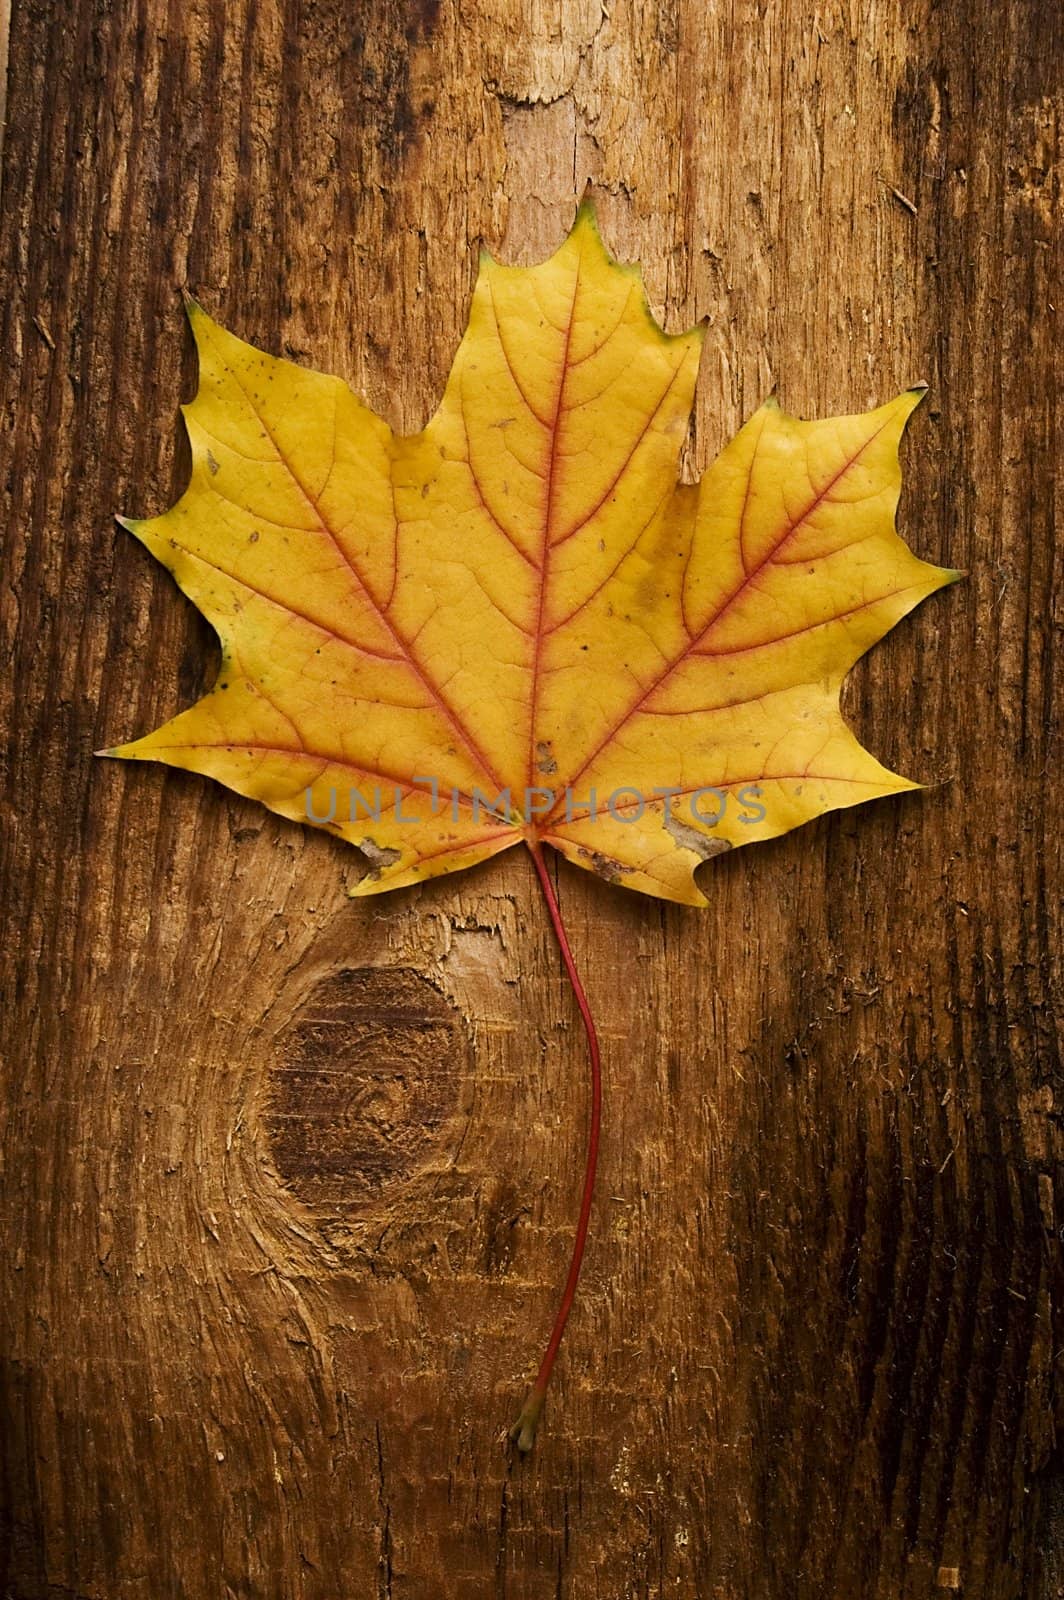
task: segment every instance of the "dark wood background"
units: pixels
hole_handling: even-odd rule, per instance
[[[1061,1596],[1063,1383],[1060,1007],[1060,584],[1051,485],[1059,294],[1060,10],[1031,0],[719,3],[715,0],[414,0],[344,6],[339,0],[14,0],[3,180],[2,256],[5,715],[4,1512],[5,1600],[914,1600]],[[93,748],[147,730],[194,699],[214,672],[210,631],[111,515],[158,513],[184,485],[188,458],[175,410],[195,381],[180,288],[262,347],[346,376],[395,426],[416,429],[432,410],[463,324],[481,237],[507,260],[540,259],[559,241],[589,176],[614,250],[644,263],[651,298],[671,329],[710,316],[689,465],[697,472],[769,391],[805,416],[870,407],[921,378],[932,388],[907,437],[901,527],[920,555],[971,572],[908,619],[852,676],[847,711],[877,755],[930,785],[705,865],[710,911],[662,907],[559,865],[558,888],[605,1036],[608,1126],[586,1278],[537,1452],[513,1462],[501,1442],[540,1353],[572,1236],[586,1099],[581,1035],[528,861],[515,851],[467,876],[352,905],[355,855],[191,776],[93,761]]]

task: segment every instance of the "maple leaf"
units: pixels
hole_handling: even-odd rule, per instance
[[[692,871],[718,849],[771,838],[828,810],[915,787],[883,767],[852,735],[839,711],[840,683],[857,658],[920,600],[958,575],[917,559],[894,530],[900,432],[924,391],[916,388],[868,414],[804,423],[766,401],[696,485],[677,484],[703,330],[668,336],[651,317],[639,272],[609,258],[587,202],[562,246],[544,265],[515,269],[483,255],[469,320],[438,410],[421,434],[399,438],[340,381],[266,355],[225,331],[192,302],[189,310],[200,358],[199,393],[183,410],[192,446],[192,482],[175,507],[156,519],[124,522],[167,567],[221,636],[222,667],[212,692],[154,733],[107,753],[197,770],[299,822],[318,821],[366,853],[371,869],[353,892],[371,894],[468,867],[522,841],[546,842],[575,862],[629,887],[687,904],[705,904]]]
[[[189,302],[201,369],[197,396],[184,410],[192,448],[191,484],[173,508],[151,521],[123,521],[165,565],[220,634],[223,664],[212,692],[151,735],[102,753],[197,770],[295,820],[328,827],[366,854],[370,868],[353,893],[372,894],[468,867],[524,840],[529,846],[588,1035],[592,1098],[583,1195],[566,1285],[539,1373],[510,1437],[530,1449],[578,1280],[587,1233],[599,1144],[601,1081],[598,1041],[540,846],[544,844],[615,882],[685,904],[705,904],[693,870],[719,850],[772,837],[829,810],[916,786],[886,769],[855,739],[839,712],[840,683],[857,658],[920,600],[961,575],[917,559],[895,531],[901,431],[924,391],[916,388],[868,414],[802,422],[766,402],[695,485],[677,483],[703,332],[667,335],[651,316],[638,269],[619,265],[605,251],[588,201],[560,249],[542,266],[509,268],[483,255],[468,322],[439,408],[422,433],[400,438],[340,381],[268,356],[231,335]]]

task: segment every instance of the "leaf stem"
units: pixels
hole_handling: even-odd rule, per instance
[[[561,954],[585,1028],[590,1070],[591,1104],[582,1198],[567,1278],[550,1337],[535,1380],[516,1423],[510,1431],[510,1438],[522,1453],[531,1451],[543,1408],[548,1384],[574,1299],[586,1244],[599,1150],[601,1118],[601,1063],[598,1039],[590,1008],[570,947],[555,892],[538,841],[528,840],[528,845],[546,902]]]

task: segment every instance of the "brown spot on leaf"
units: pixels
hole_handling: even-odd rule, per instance
[[[733,848],[731,842],[723,838],[708,835],[697,828],[684,822],[673,814],[667,805],[663,818],[663,825],[678,845],[697,854],[702,862]]]
[[[614,883],[625,876],[635,872],[635,868],[621,863],[615,859],[597,851],[591,851],[581,848],[579,852],[580,856],[587,861],[591,870],[607,882]]]
[[[367,859],[370,865],[370,869],[367,875],[372,880],[379,878],[383,870],[388,866],[399,860],[401,852],[396,848],[379,846],[369,837],[360,842],[358,848]]]
[[[551,741],[539,741],[536,746],[537,764],[537,771],[544,776],[550,776],[557,772],[558,766],[553,754],[553,749]]]

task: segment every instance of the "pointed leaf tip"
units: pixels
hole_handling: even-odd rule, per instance
[[[577,207],[572,227],[573,231],[582,224],[590,227],[601,238],[598,220],[596,201],[589,183]]]
[[[928,386],[925,382],[910,386],[898,396],[894,404],[904,410],[903,426],[907,425],[910,419],[924,399],[928,392]]]

